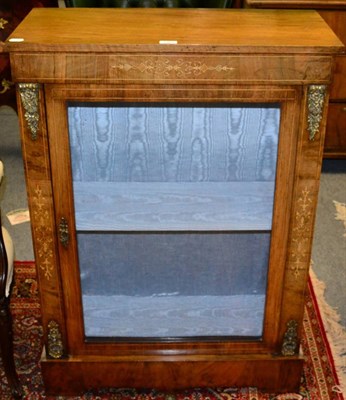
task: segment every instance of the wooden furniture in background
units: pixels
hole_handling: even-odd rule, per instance
[[[332,158],[346,158],[346,54],[336,56],[336,64],[333,75],[333,79],[330,91],[330,97],[329,110],[327,120],[327,130],[324,148],[324,156]],[[334,9],[318,10],[320,14],[323,18],[333,30],[346,47],[346,1],[344,0]]]
[[[321,163],[326,120],[326,107],[334,55],[342,51],[342,44],[317,13],[295,11],[122,9],[35,9],[6,42],[11,59],[13,79],[18,85],[19,112],[33,236],[41,302],[45,349],[41,361],[47,393],[72,394],[104,386],[130,386],[169,389],[206,386],[257,386],[270,391],[290,391],[298,390],[303,362],[299,347]],[[264,269],[263,315],[260,319],[260,333],[256,335],[208,334],[187,335],[153,334],[145,336],[141,329],[158,333],[165,320],[163,313],[156,323],[150,316],[134,334],[117,334],[119,317],[110,319],[113,329],[102,336],[88,333],[88,324],[97,329],[85,308],[85,279],[101,287],[101,297],[110,288],[115,296],[119,269],[125,274],[124,286],[138,281],[138,275],[151,278],[137,282],[138,294],[126,299],[146,301],[139,292],[159,277],[152,271],[156,267],[158,238],[166,243],[163,252],[173,263],[158,271],[169,282],[190,274],[181,284],[193,285],[204,277],[209,286],[220,274],[215,265],[207,266],[202,275],[194,260],[203,251],[208,256],[210,242],[226,236],[244,241],[245,255],[256,255],[248,268],[257,263],[258,253],[251,247],[256,236],[270,238]],[[208,244],[191,254],[187,251],[182,255],[186,263],[179,274],[174,265],[175,254],[169,240],[181,240],[181,246],[196,224],[200,236],[208,235]],[[129,266],[112,261],[116,255],[114,243],[126,252],[128,242],[134,238],[141,252],[132,278],[126,279]],[[252,225],[250,211],[260,207],[268,208],[268,227]],[[219,281],[232,286],[230,264],[237,266],[240,250],[227,259]],[[239,232],[231,217],[233,212],[249,225],[246,231]],[[251,176],[259,167],[263,175],[242,181],[244,161],[251,163],[245,168]],[[168,296],[161,292],[148,297],[158,301],[175,301],[176,292]],[[158,163],[158,174],[169,171],[163,180],[145,178]],[[182,179],[175,178],[170,190],[171,178],[187,164],[193,167]],[[245,287],[251,274],[241,269],[237,276]],[[216,119],[222,127],[217,133],[210,117],[220,113],[227,116]],[[268,175],[272,177],[271,200],[265,200]],[[263,116],[261,127],[253,120],[254,111]],[[226,173],[231,178],[215,182],[215,174]],[[260,148],[257,165],[247,152],[256,151]],[[131,184],[143,188],[148,180],[147,193],[133,190]],[[224,328],[229,332],[234,328],[249,328],[238,323]],[[194,316],[194,312],[176,328],[184,327]],[[228,144],[220,146],[217,141],[222,134]],[[124,259],[132,259],[137,253],[133,248]],[[90,270],[84,275],[84,263],[91,261]],[[197,192],[202,183],[209,193]],[[227,308],[220,315],[228,316],[233,310]],[[189,217],[190,227],[181,228]],[[149,264],[142,266],[142,253]],[[192,108],[195,117],[185,117]],[[142,313],[138,313],[134,323],[139,322]],[[198,118],[205,110],[209,117]],[[114,179],[121,171],[125,178]],[[250,325],[255,315],[253,311],[248,321]],[[241,207],[251,204],[246,212]]]
[[[324,149],[324,158],[346,158],[346,54],[339,54],[336,59],[336,64],[333,75],[333,79],[330,91],[330,98],[327,122],[327,128]],[[346,46],[346,0],[245,0],[244,7],[266,9],[316,9],[319,13],[332,29],[342,42]]]
[[[57,7],[58,3],[57,0],[2,0],[0,3],[0,42],[3,42],[30,11],[34,7]],[[16,110],[16,102],[15,89],[11,79],[11,74],[9,58],[7,54],[1,53],[1,45],[0,48],[0,106],[4,105],[8,105]]]

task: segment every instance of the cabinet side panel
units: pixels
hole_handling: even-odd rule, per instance
[[[20,88],[21,94],[17,93],[18,112],[21,130],[22,147],[30,213],[35,259],[42,311],[42,318],[45,340],[47,344],[47,326],[53,319],[59,326],[65,343],[64,314],[62,300],[59,267],[57,259],[53,201],[52,196],[50,166],[48,147],[43,89],[38,86],[34,88],[39,91],[30,91],[30,85],[26,96],[23,92],[23,88]],[[33,107],[32,102],[37,102],[37,107]],[[33,120],[37,121],[33,127]]]
[[[288,248],[283,297],[283,313],[281,321],[281,333],[283,337],[292,320],[297,323],[296,332],[299,338],[304,310],[304,298],[309,271],[316,207],[317,205],[323,146],[325,134],[328,93],[318,95],[318,99],[322,105],[318,113],[320,121],[314,123],[316,130],[315,135],[312,139],[309,130],[309,119],[313,118],[311,108],[317,104],[309,92],[310,87],[306,87],[301,108],[301,121],[299,130],[293,199],[293,206],[291,212],[290,232],[288,240]],[[297,348],[299,343],[299,339],[297,339]],[[322,87],[323,92],[326,87]]]

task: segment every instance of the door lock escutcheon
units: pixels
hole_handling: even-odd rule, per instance
[[[67,220],[63,217],[60,219],[59,228],[59,239],[61,243],[65,248],[68,246],[69,242],[69,229]]]

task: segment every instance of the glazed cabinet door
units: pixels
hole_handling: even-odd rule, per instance
[[[62,290],[61,306],[65,314],[66,352],[73,355],[150,354],[170,352],[174,354],[280,353],[282,338],[281,317],[290,305],[283,303],[284,280],[294,180],[295,157],[299,133],[299,108],[302,96],[300,88],[286,87],[254,88],[185,86],[181,87],[111,86],[45,85],[48,134]]]

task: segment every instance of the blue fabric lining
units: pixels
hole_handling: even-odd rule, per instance
[[[77,181],[144,182],[193,182],[212,181],[216,182],[231,181],[271,181],[275,179],[280,112],[278,107],[273,106],[245,107],[220,106],[196,107],[159,105],[147,107],[137,105],[129,106],[85,106],[68,106],[71,154],[73,169],[73,179]]]

